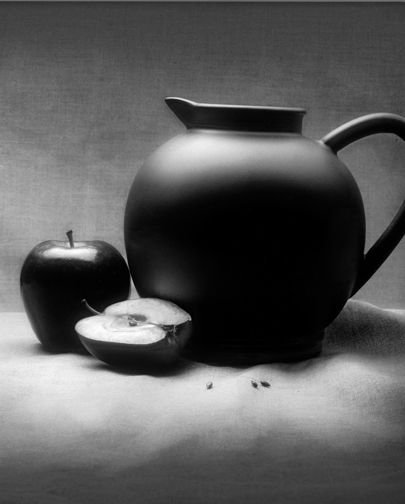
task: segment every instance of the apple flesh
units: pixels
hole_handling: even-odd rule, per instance
[[[27,314],[35,334],[47,351],[54,352],[63,352],[75,350],[84,350],[74,328],[76,323],[87,315],[87,311],[81,300],[86,297],[93,306],[100,310],[113,303],[127,299],[130,292],[130,275],[124,258],[113,246],[103,241],[73,242],[72,232],[67,232],[68,241],[45,241],[33,248],[26,258],[21,271],[20,282],[21,294]]]
[[[181,351],[191,334],[191,318],[189,314],[171,302],[159,299],[149,298],[140,298],[114,304],[106,308],[104,313],[86,318],[78,322],[75,328],[83,345],[95,357],[112,366],[121,366],[135,368],[141,370],[157,369],[171,365],[178,361]]]

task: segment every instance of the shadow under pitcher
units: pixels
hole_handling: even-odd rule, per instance
[[[187,128],[186,132],[165,143],[148,158],[137,174],[129,194],[125,215],[125,242],[130,271],[140,296],[163,298],[176,303],[192,315],[194,330],[185,354],[199,360],[237,364],[308,359],[320,353],[324,330],[337,316],[347,301],[373,274],[389,255],[405,233],[405,203],[399,210],[390,225],[370,250],[365,255],[365,219],[363,201],[353,176],[337,156],[338,150],[363,137],[378,133],[393,133],[405,140],[405,119],[397,115],[384,113],[369,114],[344,124],[318,141],[302,136],[303,108],[289,108],[204,104],[178,98],[167,98],[166,103]]]

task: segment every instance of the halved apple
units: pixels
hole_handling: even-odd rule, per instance
[[[154,298],[139,298],[114,304],[106,308],[105,313],[82,319],[76,324],[75,328],[82,343],[91,354],[101,360],[113,366],[119,366],[134,367],[145,370],[169,365],[178,360],[182,349],[191,334],[191,316],[172,302]]]

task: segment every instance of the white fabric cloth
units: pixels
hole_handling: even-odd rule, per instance
[[[23,313],[0,313],[0,354],[1,364],[0,409],[1,426],[0,443],[0,502],[4,504],[127,503],[307,503],[403,503],[405,486],[405,311],[386,311],[361,302],[350,301],[340,316],[328,330],[322,357],[295,364],[269,364],[246,368],[217,367],[190,363],[170,376],[138,375],[115,371],[90,356],[69,354],[49,355],[42,352]],[[251,381],[267,380],[272,387],[253,387]],[[208,381],[214,386],[207,390]]]

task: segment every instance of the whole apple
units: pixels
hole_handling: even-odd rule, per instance
[[[53,352],[64,352],[83,348],[74,328],[76,323],[89,313],[81,301],[85,298],[100,311],[113,303],[125,300],[130,296],[130,276],[126,262],[116,248],[106,242],[97,240],[93,241],[74,242],[72,231],[68,231],[68,241],[46,241],[39,244],[29,253],[22,267],[20,279],[21,294],[29,320],[38,339],[47,350]]]

